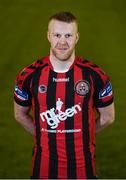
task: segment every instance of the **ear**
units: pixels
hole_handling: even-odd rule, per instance
[[[78,42],[80,35],[79,31],[78,33],[77,31],[76,38],[76,44]]]
[[[47,32],[47,38],[50,43],[50,34],[48,30]]]

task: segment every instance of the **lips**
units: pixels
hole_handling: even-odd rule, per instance
[[[69,48],[56,48],[59,50],[67,50]]]
[[[69,48],[68,45],[56,45],[56,48],[59,50],[67,50]]]
[[[68,46],[57,46],[55,47],[59,50],[67,50],[68,48]]]

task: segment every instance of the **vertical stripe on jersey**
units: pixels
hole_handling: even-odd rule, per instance
[[[48,133],[49,143],[49,177],[48,177],[49,179],[54,178],[52,179],[57,179],[58,171],[58,157],[57,153],[56,138],[56,134],[54,133]],[[48,82],[47,97],[47,109],[55,108],[56,106],[56,100],[55,102],[56,96],[56,82],[53,82],[53,78],[56,78],[57,74],[57,73],[53,72],[55,71],[50,70]],[[50,127],[48,124],[48,129],[49,131]]]
[[[68,178],[74,179],[72,178],[76,179],[76,160],[75,155],[74,138],[74,133],[66,133],[66,146],[67,162],[67,174]],[[68,108],[72,108],[70,107],[74,106],[74,69],[72,69],[66,73],[66,78],[69,78],[70,80],[67,85],[66,88],[66,94],[65,106],[66,110]],[[68,117],[66,121],[65,122],[65,128],[66,130],[73,129],[74,129],[74,117],[72,116],[73,117]]]
[[[26,77],[22,86],[22,89],[27,89],[28,95],[29,93],[28,101],[23,102],[24,105],[30,106],[31,104],[31,97],[30,86],[31,80],[33,76],[34,72],[33,72],[28,76]],[[22,104],[22,103],[21,102],[21,104]]]
[[[80,111],[76,116],[75,114],[74,120],[75,118],[74,123],[74,129],[80,129],[80,132],[76,133],[74,133],[75,142],[75,146],[76,162],[76,167],[77,175],[77,179],[84,179],[86,178],[85,165],[85,161],[83,149],[84,148],[83,145],[83,130],[82,126],[83,128],[82,121],[82,111]],[[83,80],[82,73],[82,68],[80,68],[77,66],[75,66],[74,69],[74,85],[80,81]],[[75,91],[75,104],[79,104],[82,108],[84,97],[79,95],[76,92],[76,88]]]
[[[38,99],[38,92],[39,80],[41,72],[41,71],[40,67],[35,73],[33,78],[32,87],[34,99],[35,107],[35,118],[36,134],[36,139],[37,149],[36,154],[33,171],[33,177],[31,178],[39,178],[40,168],[41,151],[40,144],[40,121],[39,123],[40,109]]]
[[[46,130],[47,130],[47,122],[43,122],[41,118],[40,119],[41,134],[40,145],[42,149],[41,157],[40,170],[40,178],[44,178],[46,179],[48,178],[49,164],[49,156],[48,139],[48,133],[43,131]],[[46,89],[48,86],[48,80],[50,69],[51,68],[47,67],[45,68],[41,71],[41,74],[39,82],[39,86],[45,86]],[[38,97],[40,105],[40,113],[45,112],[47,109],[47,105],[46,101],[47,93],[45,89],[45,92],[42,93],[42,92],[38,94]]]
[[[91,92],[89,90],[89,93],[85,96],[83,104],[83,109],[82,114],[83,122],[82,120],[83,124],[83,137],[84,151],[85,159],[86,173],[87,179],[93,178],[94,177],[93,172],[92,161],[90,149],[90,140],[89,119],[88,108],[88,104],[90,97]],[[83,79],[88,81],[89,83],[90,81],[90,80],[88,72],[84,67],[83,72]]]
[[[66,148],[65,133],[59,133],[57,132],[56,135],[57,141],[57,145],[58,161],[58,179],[67,179],[67,163],[66,152]],[[59,97],[60,99],[63,103],[62,108],[61,106],[61,111],[64,112],[65,112],[65,94],[66,86],[68,82],[57,82],[56,91],[56,101],[57,101]],[[58,123],[57,131],[60,130],[59,131],[65,130],[65,121],[60,121],[59,125]],[[64,73],[58,73],[57,78],[58,79],[62,78],[60,79],[66,78],[66,74]]]

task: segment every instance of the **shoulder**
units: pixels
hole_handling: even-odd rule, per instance
[[[103,79],[108,79],[108,75],[97,65],[90,60],[84,59],[86,58],[79,57],[77,61],[76,60],[76,65],[81,68],[85,70],[86,71],[95,78],[99,78],[99,77]]]
[[[92,71],[97,72],[100,73],[98,72],[104,73],[102,69],[97,65],[95,64],[90,60],[84,59],[86,58],[79,57],[76,62],[77,65],[81,67],[79,68],[84,68],[89,70]]]
[[[45,57],[43,58],[41,58],[35,61],[31,64],[27,66],[20,71],[19,70],[18,76],[22,76],[26,77],[34,73],[34,72],[40,68],[41,68],[47,65],[48,63]]]
[[[19,72],[17,76],[16,77],[16,84],[22,84],[23,81],[32,79],[32,78],[37,70],[40,68],[42,68],[48,65],[48,63],[47,58],[43,57],[45,58],[41,58],[35,61],[31,64],[27,66],[20,71]]]

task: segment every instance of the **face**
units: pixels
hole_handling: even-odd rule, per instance
[[[63,22],[56,20],[51,20],[48,27],[48,32],[47,36],[51,46],[50,50],[52,55],[59,60],[63,60],[61,61],[68,60],[75,52],[75,46],[78,41],[79,37],[77,29],[77,24],[75,22],[69,23]]]

